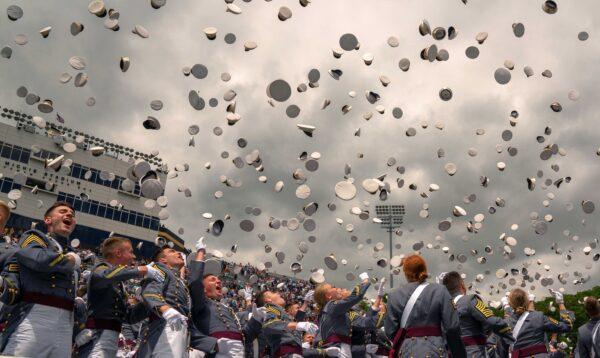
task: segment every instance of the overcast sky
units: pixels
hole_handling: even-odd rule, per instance
[[[298,244],[313,234],[317,239],[302,260],[304,271],[297,277],[308,278],[311,268],[325,268],[323,258],[333,252],[340,266],[336,271],[325,269],[325,279],[348,287],[345,274],[371,269],[371,276],[381,277],[390,271],[376,265],[377,258],[388,257],[388,234],[371,220],[380,198],[360,188],[363,180],[384,175],[391,188],[386,204],[404,204],[407,211],[394,255],[411,254],[415,243],[421,242],[432,275],[459,268],[471,283],[481,273],[485,280],[473,284],[486,295],[497,288],[496,270],[529,266],[529,275],[555,279],[552,287],[581,290],[600,283],[597,261],[598,211],[585,215],[580,204],[585,199],[600,205],[597,187],[600,164],[597,130],[599,59],[600,5],[595,0],[560,1],[556,15],[543,12],[542,1],[432,1],[386,1],[313,0],[309,6],[301,7],[297,1],[236,1],[242,14],[227,13],[224,1],[171,1],[157,11],[146,1],[106,1],[107,7],[120,11],[119,32],[104,29],[104,20],[88,12],[86,3],[67,1],[38,2],[19,1],[25,16],[11,22],[4,13],[0,18],[0,46],[14,49],[11,59],[0,58],[0,105],[39,115],[36,106],[29,106],[15,94],[19,85],[54,102],[55,113],[43,116],[51,122],[59,112],[68,126],[146,152],[157,150],[170,167],[188,162],[190,170],[167,182],[170,218],[163,223],[175,231],[182,227],[189,248],[199,236],[205,235],[209,248],[227,252],[234,243],[239,249],[231,260],[254,263],[272,262],[274,271],[290,275],[289,267],[298,253]],[[272,229],[267,225],[271,216],[284,221],[296,216],[308,202],[317,202],[316,231]],[[77,74],[67,61],[73,56],[84,56],[89,82],[82,88],[58,82],[61,73]],[[335,197],[334,184],[343,180],[346,163],[359,193],[346,202]],[[438,41],[418,33],[418,25],[425,18],[432,27],[456,28],[457,37]],[[267,85],[282,78],[293,88],[288,101],[268,103]],[[356,35],[361,47],[334,59],[332,52],[345,32]],[[250,166],[237,169],[231,161],[258,149],[265,169],[260,173]],[[235,126],[227,126],[224,92],[235,90],[236,111],[242,118]],[[201,214],[209,212],[217,218],[231,215],[220,237],[205,234],[209,223]],[[432,44],[449,52],[449,61],[421,61],[419,51]],[[302,168],[312,195],[303,201],[294,195],[299,183],[292,178],[293,170]],[[299,94],[295,89],[314,67],[320,71],[318,86]],[[515,62],[508,85],[495,82],[494,73],[507,59]],[[298,156],[302,151],[321,153],[318,170],[310,173]],[[454,204],[465,208],[467,216],[453,217],[451,230],[440,232],[437,223],[451,216]],[[534,233],[532,214],[553,216],[544,235]],[[202,63],[209,70],[206,78],[184,77],[182,68]],[[513,260],[503,255],[502,232],[517,239]],[[206,102],[204,110],[197,111],[188,103],[189,90],[196,90]],[[465,225],[480,213],[486,215],[479,233],[469,233]],[[146,131],[141,124],[149,114],[161,120],[160,131]],[[544,147],[556,143],[562,152],[544,161],[539,158]],[[288,6],[294,15],[284,23],[276,17],[280,6]],[[371,212],[370,219],[364,221],[349,212],[353,206]],[[86,30],[74,37],[68,31],[73,20],[83,23]],[[187,128],[194,123],[201,128],[191,148]],[[144,26],[151,35],[144,39],[130,32],[136,24]],[[209,26],[218,28],[217,39],[210,42],[201,30]],[[311,139],[296,128],[299,123],[317,127]],[[122,74],[118,62],[123,55],[132,59],[130,69]],[[286,108],[294,103],[302,110],[297,118],[286,117]],[[240,230],[239,221],[251,219],[256,227],[249,233]],[[376,104],[367,103],[364,91],[374,91],[382,97]],[[452,89],[453,99],[443,102],[437,93],[444,87]],[[240,187],[227,187],[218,180],[221,175],[242,183]],[[519,39],[513,34],[513,23],[523,23],[526,33]],[[480,53],[477,59],[466,58],[465,48],[476,45]],[[397,64],[402,57],[410,59],[410,69],[404,73]],[[508,121],[512,110],[519,111],[518,124],[512,128]],[[148,104],[158,99],[164,102],[164,109],[154,112]],[[450,177],[443,168],[449,162],[457,165],[457,173]],[[27,45],[15,45],[14,38],[20,33],[28,36]],[[576,271],[590,280],[573,288]],[[568,177],[572,180],[558,187],[543,183]],[[465,264],[449,261],[450,254],[467,256]],[[525,286],[547,295],[538,280]],[[37,31],[52,25],[51,35],[44,40]],[[368,52],[374,56],[373,64],[367,67],[361,58]],[[528,190],[526,177],[537,177],[534,191]],[[261,208],[260,216],[246,214],[245,207]],[[258,43],[256,50],[243,51],[247,40]],[[344,73],[337,81],[327,72],[338,68]],[[563,107],[560,113],[553,112],[549,105],[557,100]],[[490,35],[482,45],[474,37],[484,31]],[[274,253],[285,252],[285,263],[278,265]],[[177,187],[192,189],[192,198],[185,198]],[[225,34],[235,33],[236,43],[225,44]],[[272,189],[279,179],[286,184],[279,194]],[[568,285],[558,283],[559,273],[568,273]],[[387,39],[395,35],[400,46],[389,47]],[[513,138],[504,142],[501,133],[510,128]],[[535,74],[527,79],[522,68],[529,65]],[[430,208],[427,219],[418,215],[425,204]],[[392,82],[384,88],[378,79],[383,74]],[[391,115],[395,106],[403,110],[400,120]],[[506,200],[506,207],[495,207],[497,196]],[[379,254],[372,249],[379,241],[386,246]],[[475,193],[476,201],[466,204],[462,198]],[[480,186],[480,175],[489,177],[489,186]],[[535,256],[525,257],[524,248],[534,248]],[[569,100],[568,92],[577,90],[578,100]],[[240,149],[237,139],[245,138],[249,145]],[[590,35],[586,41],[577,40],[583,30]],[[561,255],[550,249],[553,242],[563,251]],[[223,72],[231,74],[230,82],[220,80]],[[85,105],[89,96],[97,100],[93,107]],[[376,113],[375,105],[384,105],[385,114]],[[220,137],[212,133],[215,126],[224,130]],[[404,135],[409,128],[417,129],[414,137]],[[439,185],[439,191],[428,192],[431,183]],[[353,106],[348,114],[341,113],[343,105]],[[493,255],[483,252],[486,245],[493,246]],[[219,101],[215,108],[208,106],[211,97]],[[503,172],[496,168],[498,161],[507,164]],[[540,75],[545,69],[552,72],[551,79]],[[509,146],[518,149],[515,156],[508,155]],[[403,179],[406,185],[398,189],[397,178]],[[437,158],[440,147],[446,152],[444,158]],[[213,194],[220,190],[225,195],[217,200]],[[483,256],[488,261],[482,266],[476,259]],[[258,182],[259,175],[267,176],[267,183]],[[370,111],[373,115],[369,122],[362,117]],[[334,203],[338,209],[330,211],[326,204]],[[321,111],[325,98],[332,103]],[[498,209],[493,215],[488,212],[490,205]],[[582,251],[592,243],[589,256]],[[264,245],[274,248],[265,254]]]

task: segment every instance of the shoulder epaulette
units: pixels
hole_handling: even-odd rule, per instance
[[[109,265],[105,263],[99,263],[94,269],[93,271],[96,272],[98,272],[105,269],[109,267]]]
[[[272,314],[276,316],[276,317],[280,317],[281,316],[281,312],[275,308],[270,306],[267,306],[266,309],[267,312]]]
[[[493,313],[485,304],[479,297],[476,297],[476,303],[475,308],[487,318],[493,316]]]
[[[123,265],[119,265],[115,267],[114,267],[112,271],[106,275],[106,278],[111,278],[117,274],[119,272],[126,268],[127,267]]]
[[[355,311],[351,311],[348,313],[350,321],[354,321],[359,315]]]
[[[29,246],[30,244],[34,243],[39,245],[45,248],[49,247],[48,246],[44,240],[38,235],[35,233],[30,233],[23,241],[20,246],[21,248],[25,248]]]

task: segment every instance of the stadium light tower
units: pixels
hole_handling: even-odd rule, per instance
[[[392,257],[393,249],[393,245],[392,240],[394,229],[398,228],[403,222],[403,217],[405,213],[404,205],[376,205],[375,209],[377,218],[382,220],[381,224],[381,228],[386,229],[389,234],[389,259],[388,264],[390,264]],[[393,288],[393,274],[390,269],[390,288]]]

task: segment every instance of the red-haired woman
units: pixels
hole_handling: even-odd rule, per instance
[[[390,357],[448,357],[448,350],[454,358],[466,357],[466,352],[461,337],[458,315],[448,291],[443,285],[427,282],[428,275],[426,263],[420,255],[410,255],[403,260],[403,269],[407,282],[389,294],[387,305],[387,311],[384,318],[385,333],[392,339],[393,345]]]

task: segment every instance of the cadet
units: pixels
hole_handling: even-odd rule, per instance
[[[550,317],[546,317],[542,312],[530,310],[530,301],[526,292],[518,288],[514,288],[509,295],[509,303],[514,312],[511,323],[514,323],[513,334],[516,340],[512,347],[511,358],[532,357],[548,357],[548,351],[546,345],[546,332],[559,333],[565,333],[571,331],[573,327],[574,313],[565,309],[562,292],[550,290],[559,306],[560,312],[560,322]]]
[[[195,260],[190,261],[190,281],[189,285],[192,301],[192,320],[197,331],[192,338],[192,348],[205,352],[208,356],[225,357],[244,357],[245,342],[254,340],[260,332],[264,313],[260,310],[253,308],[251,317],[246,324],[242,326],[235,312],[229,307],[218,301],[222,298],[221,282],[219,278],[213,274],[204,274],[205,243],[203,238],[199,238],[195,246],[197,251]]]
[[[75,252],[65,252],[64,248],[69,249],[67,241],[76,225],[75,214],[71,205],[65,202],[56,202],[44,213],[44,223],[48,234],[33,229],[24,233],[19,242],[19,250],[15,254],[19,266],[21,301],[15,307],[11,316],[5,334],[9,338],[2,354],[35,357],[69,357],[71,352],[73,325],[74,320],[73,311],[77,279],[81,260]]]
[[[385,286],[385,277],[380,282],[376,299],[370,307],[365,316],[360,312],[351,310],[348,314],[351,324],[351,350],[353,358],[358,358],[370,356],[379,352],[379,346],[377,343],[377,331],[381,326],[384,311],[383,309],[382,298],[384,294]]]
[[[164,279],[163,281],[145,279],[142,283],[142,297],[143,301],[151,312],[148,322],[148,326],[140,346],[137,357],[187,357],[188,345],[188,329],[187,322],[190,311],[191,303],[189,293],[186,284],[180,277],[180,271],[184,266],[184,259],[180,252],[168,247],[164,246],[155,253],[153,260],[156,268]]]
[[[103,260],[97,263],[92,269],[88,283],[87,295],[88,299],[87,308],[88,316],[85,325],[86,329],[79,333],[75,340],[78,347],[79,357],[115,357],[118,349],[119,336],[124,322],[135,323],[147,317],[148,313],[144,305],[140,303],[135,306],[129,306],[127,302],[127,296],[122,283],[130,279],[144,276],[159,282],[165,281],[163,277],[155,267],[151,265],[134,267],[128,267],[135,259],[133,248],[129,239],[115,236],[105,239],[101,246]]]
[[[9,307],[5,309],[4,305],[11,306],[15,304],[19,297],[19,269],[17,261],[14,255],[18,249],[18,245],[13,245],[10,240],[10,239],[3,244],[0,244],[0,317],[0,324],[5,321],[3,318]],[[10,216],[10,208],[0,199],[0,233],[4,232],[6,223]]]
[[[429,356],[442,357],[447,357],[446,346],[447,346],[453,358],[466,357],[466,352],[461,337],[459,319],[448,290],[444,286],[439,284],[425,282],[428,277],[426,264],[422,257],[414,254],[403,259],[403,270],[408,283],[391,292],[388,297],[387,306],[387,311],[384,317],[384,323],[385,333],[392,339],[392,350],[389,357],[425,357]],[[441,333],[444,328],[444,338]]]
[[[578,338],[576,351],[579,357],[585,357],[600,358],[600,352],[595,352],[593,349],[593,340],[592,334],[595,328],[600,325],[600,304],[595,297],[586,297],[584,300],[584,308],[590,320],[578,328]]]
[[[293,317],[294,321],[298,322],[305,320],[309,304],[314,300],[314,290],[309,290],[304,296],[302,305],[292,302],[286,304],[285,310],[290,317]]]
[[[8,319],[11,314],[13,307],[20,298],[19,269],[16,257],[14,255],[18,249],[18,245],[12,243],[9,237],[4,244],[0,244],[0,332],[4,332]],[[0,232],[4,232],[5,226],[10,216],[10,208],[4,202],[0,200]],[[0,339],[0,352],[5,345],[4,335]]]
[[[326,283],[320,284],[315,291],[315,300],[320,309],[319,318],[320,335],[321,339],[319,346],[326,347],[340,347],[340,357],[351,358],[351,335],[352,325],[348,314],[354,305],[361,302],[366,292],[370,285],[368,273],[364,272],[359,275],[361,283],[355,287],[351,294],[348,290],[334,287]]]
[[[510,344],[514,341],[511,329],[506,321],[499,317],[494,316],[490,308],[486,306],[482,299],[476,294],[467,295],[464,282],[460,274],[456,270],[446,274],[443,279],[443,283],[451,294],[453,302],[457,309],[461,328],[462,339],[469,357],[474,358],[487,357],[486,353],[487,335],[486,329],[490,329],[499,336]]]
[[[279,293],[270,291],[261,291],[256,298],[256,304],[260,307],[266,308],[266,315],[262,327],[269,346],[274,358],[287,357],[293,358],[300,357],[339,356],[340,348],[336,347],[330,347],[323,349],[312,349],[302,350],[302,344],[303,332],[312,335],[316,334],[319,327],[311,322],[295,322],[293,317],[288,314],[284,309],[285,301]]]

